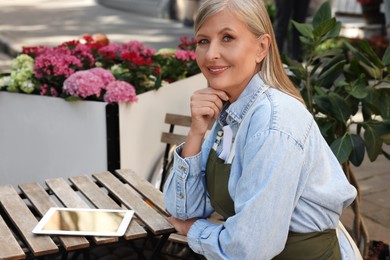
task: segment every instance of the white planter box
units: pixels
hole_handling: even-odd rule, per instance
[[[108,123],[108,127],[116,128],[119,133],[119,139],[107,132],[106,103],[102,102],[83,101],[69,102],[59,98],[34,95],[0,92],[0,184],[15,184],[31,182],[38,182],[43,183],[44,179],[70,176],[110,170],[107,157],[111,152],[114,158],[118,157],[118,167],[131,169],[149,179],[160,160],[164,150],[164,146],[160,140],[162,130],[167,132],[168,126],[163,123],[166,112],[190,115],[189,102],[191,94],[196,90],[207,86],[203,75],[199,74],[163,87],[156,91],[152,91],[139,95],[137,104],[119,104],[119,120],[114,118],[114,123]],[[121,149],[114,147],[113,153],[107,146],[107,134],[111,138],[113,143],[117,142]]]
[[[105,113],[106,103],[85,101],[69,102],[59,98],[34,95],[0,92],[0,184],[14,184],[30,182],[38,182],[43,183],[43,179],[83,174],[107,170],[106,111]]]
[[[155,168],[159,168],[159,164],[163,154],[165,146],[160,141],[162,131],[168,131],[169,126],[164,123],[165,113],[174,113],[186,115],[190,115],[190,98],[193,92],[208,85],[202,73],[194,76],[175,82],[156,91],[148,92],[138,96],[140,100],[135,104],[120,104],[119,109],[120,133],[120,154],[121,168],[126,168],[131,169],[150,180]]]

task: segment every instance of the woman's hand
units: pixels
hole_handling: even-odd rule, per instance
[[[223,106],[223,102],[229,99],[228,95],[224,91],[212,89],[211,87],[197,90],[191,97],[191,104],[190,102],[192,121],[191,130],[195,134],[199,134],[204,136],[206,132],[211,121],[217,118]]]
[[[203,143],[204,136],[208,129],[208,127],[212,120],[216,119],[221,111],[224,101],[228,101],[229,97],[224,91],[209,88],[197,90],[191,97],[191,105],[190,103],[192,121],[189,133],[181,155],[183,158],[193,156],[200,152],[202,141]]]
[[[198,220],[197,218],[189,219],[184,221],[176,218],[172,216],[171,216],[166,219],[175,227],[175,228],[178,233],[179,234],[183,235],[187,235],[187,234],[193,223],[197,220]]]

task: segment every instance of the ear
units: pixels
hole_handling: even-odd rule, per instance
[[[264,34],[258,38],[258,49],[256,55],[256,63],[260,63],[268,53],[269,51],[270,44],[271,40],[271,38],[269,34]]]

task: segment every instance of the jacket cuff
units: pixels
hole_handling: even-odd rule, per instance
[[[196,221],[195,221],[191,227],[187,234],[187,238],[189,246],[193,251],[199,254],[204,255],[205,255],[205,253],[202,247],[202,239],[207,239],[210,235],[212,231],[218,225],[204,219],[200,219]]]

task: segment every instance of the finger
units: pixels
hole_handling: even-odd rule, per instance
[[[229,98],[228,94],[224,91],[216,89],[214,89],[210,87],[209,88],[201,89],[200,91],[204,90],[206,94],[207,93],[217,95],[221,100],[226,101],[229,99]]]
[[[211,109],[218,111],[217,114],[219,113],[223,106],[223,102],[217,95],[203,94],[196,94],[191,97],[191,106],[194,107],[201,107],[201,106],[213,108]]]
[[[196,101],[198,102],[193,102],[191,105],[191,111],[192,115],[196,117],[201,116],[199,117],[207,116],[211,118],[214,118],[218,116],[221,110],[222,106],[222,104],[217,104],[213,102],[207,101]]]

